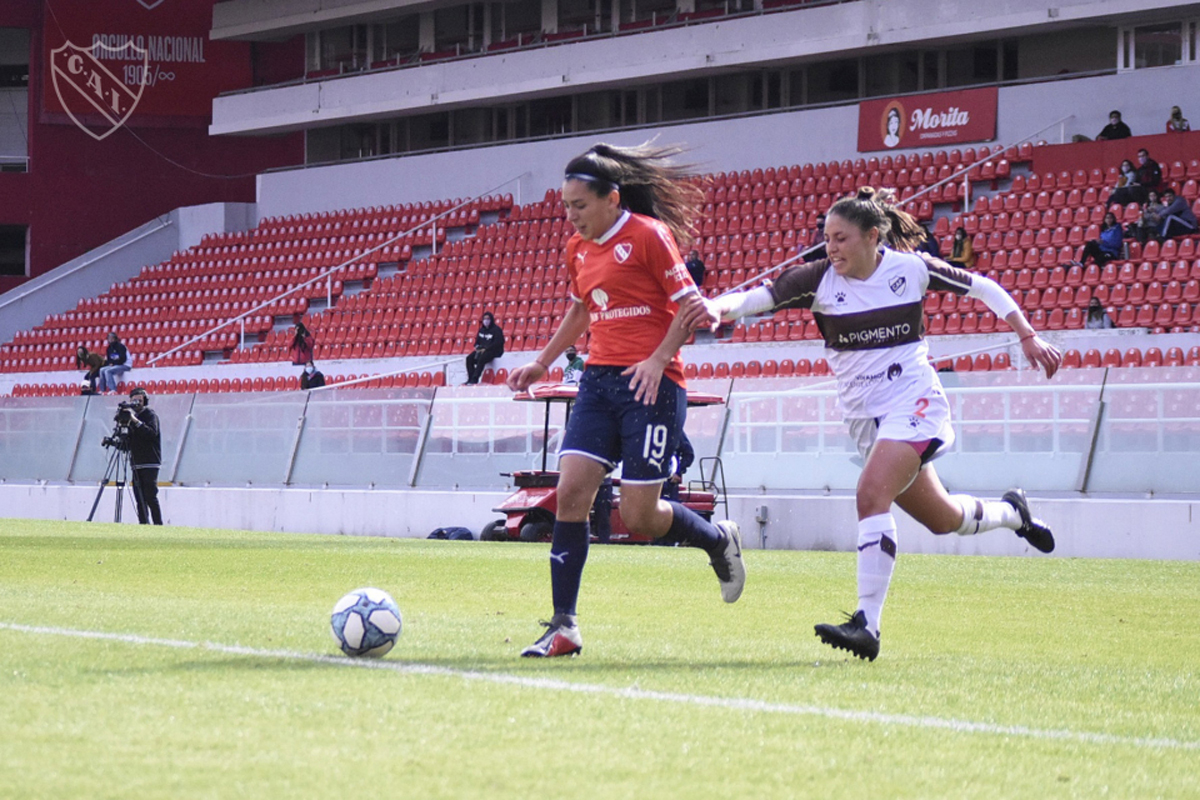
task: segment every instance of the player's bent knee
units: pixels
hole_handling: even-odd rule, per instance
[[[864,519],[881,514],[890,513],[892,503],[891,499],[877,497],[867,494],[860,493],[856,499],[857,514],[859,519]]]
[[[623,521],[631,530],[644,535],[659,535],[670,525],[670,511],[668,506],[660,505],[657,494],[648,495],[645,499],[638,497],[631,492],[626,491],[622,496],[621,515]]]

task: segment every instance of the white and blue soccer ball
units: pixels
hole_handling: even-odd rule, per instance
[[[376,588],[361,588],[348,593],[337,602],[332,611],[331,624],[332,635],[344,653],[351,656],[381,657],[392,649],[401,633],[402,623],[401,613],[396,603],[388,593]]]

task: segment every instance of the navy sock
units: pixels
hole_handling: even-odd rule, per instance
[[[673,515],[671,526],[664,537],[669,541],[703,549],[711,554],[724,543],[724,534],[715,524],[705,521],[700,515],[678,502],[666,501],[672,509]]]
[[[588,522],[571,522],[555,521],[550,556],[550,563],[552,587],[552,596],[555,613],[575,615],[582,572],[588,556],[589,537]]]

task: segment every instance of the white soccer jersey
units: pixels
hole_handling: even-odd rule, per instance
[[[827,345],[827,359],[838,382],[838,393],[843,415],[848,418],[873,418],[917,402],[920,398],[944,391],[929,358],[924,338],[924,299],[928,288],[967,295],[975,275],[960,269],[927,264],[921,257],[884,248],[881,263],[866,281],[838,275],[825,259],[786,270],[770,289],[778,307],[810,307]]]

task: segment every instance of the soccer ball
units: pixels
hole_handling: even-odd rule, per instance
[[[345,595],[334,606],[331,617],[331,628],[333,637],[345,654],[352,656],[381,657],[392,649],[401,631],[402,619],[397,605],[388,593],[376,588],[360,588]]]

